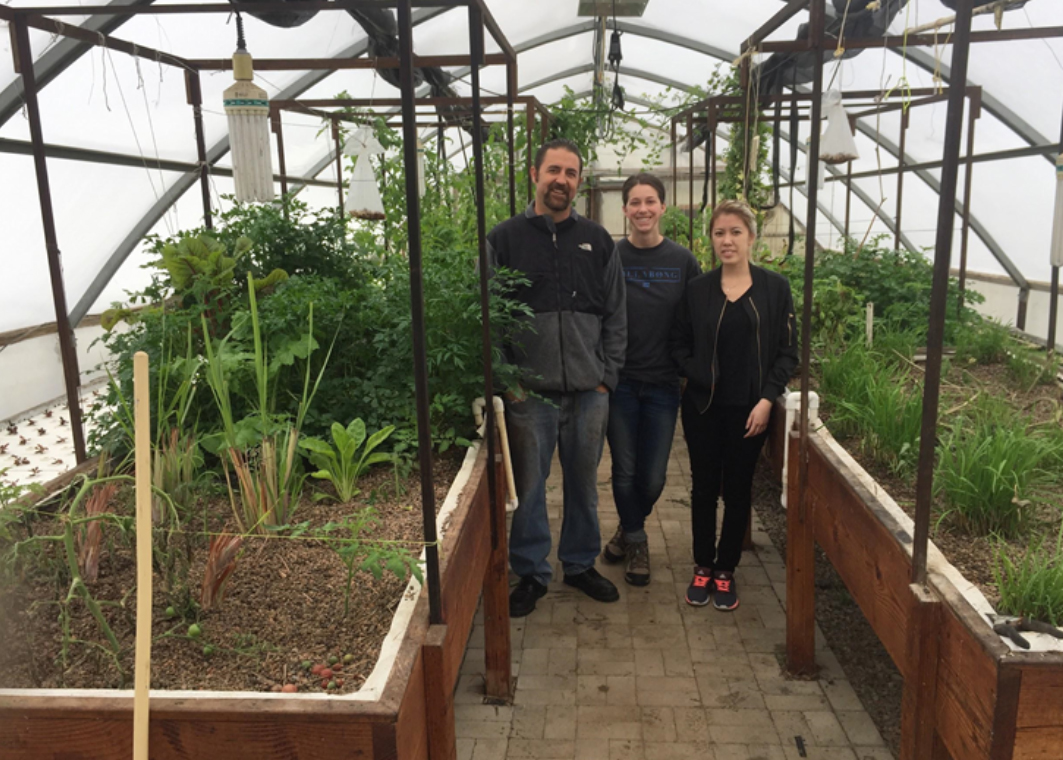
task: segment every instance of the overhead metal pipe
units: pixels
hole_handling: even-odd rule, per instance
[[[68,314],[60,251],[58,245],[49,179],[33,63],[33,57],[28,28],[24,17],[18,16],[13,21],[14,39],[23,85],[23,91],[30,131],[50,279],[71,425],[71,435],[77,463],[82,464],[87,458],[79,393],[80,389],[80,375],[73,328]]]
[[[919,453],[916,486],[915,521],[911,579],[913,584],[926,585],[929,530],[933,491],[933,471],[936,446],[945,316],[958,179],[959,159],[965,99],[964,87],[953,87],[949,93],[941,181],[927,343]],[[952,69],[954,81],[965,82],[968,68],[973,0],[956,0],[956,21],[952,41],[953,48]]]
[[[436,523],[431,427],[426,351],[419,183],[417,175],[417,143],[411,0],[400,0],[398,7],[398,23],[401,93],[403,122],[403,145],[405,169],[408,259],[410,272],[410,288],[415,388],[418,430],[418,448],[426,561],[426,583],[428,591],[430,624],[443,624],[440,582],[438,537]]]
[[[193,115],[197,153],[197,159],[200,171],[200,182],[204,220],[204,225],[208,230],[213,229],[212,212],[210,194],[209,163],[208,164],[202,113],[202,95],[200,75],[198,71],[186,71],[185,75],[188,100],[193,109]],[[285,174],[283,160],[279,167],[281,175]]]

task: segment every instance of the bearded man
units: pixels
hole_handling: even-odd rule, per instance
[[[522,617],[533,611],[552,577],[551,540],[546,501],[546,483],[554,450],[558,447],[563,476],[563,516],[558,551],[565,582],[598,601],[611,602],[620,598],[616,586],[594,568],[601,546],[597,509],[597,473],[608,421],[609,395],[616,386],[625,355],[627,330],[626,289],[619,253],[608,231],[580,215],[571,207],[581,180],[582,160],[577,144],[558,138],[540,146],[531,175],[536,187],[535,201],[522,213],[496,226],[487,237],[492,263],[524,275],[528,282],[511,295],[529,306],[533,313],[525,329],[501,347],[506,361],[521,369],[521,382],[506,392],[506,420],[518,499],[510,536],[510,567],[521,580],[510,594],[510,617]]]

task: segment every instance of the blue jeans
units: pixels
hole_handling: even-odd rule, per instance
[[[628,541],[639,542],[646,540],[645,523],[665,485],[668,460],[673,439],[681,396],[679,386],[654,384],[624,379],[620,382],[610,401],[608,436],[612,460],[612,489],[621,525]]]
[[[553,573],[550,564],[551,539],[546,503],[546,483],[555,446],[558,450],[563,476],[563,514],[558,555],[566,575],[578,574],[593,567],[601,546],[597,509],[597,470],[603,449],[609,404],[609,395],[593,390],[567,393],[542,393],[552,404],[530,397],[520,402],[506,404],[506,422],[519,505],[512,520],[509,548],[511,569],[520,577],[533,577],[545,586]]]

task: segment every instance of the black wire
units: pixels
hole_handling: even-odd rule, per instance
[[[242,17],[240,11],[236,9],[234,4],[233,11],[236,19],[237,35],[237,49],[240,50],[246,51],[246,45]]]

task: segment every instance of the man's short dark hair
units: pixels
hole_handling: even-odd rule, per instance
[[[629,193],[635,187],[639,185],[646,185],[651,187],[655,190],[660,202],[664,205],[666,198],[666,192],[664,184],[659,178],[652,174],[644,172],[640,172],[628,178],[622,186],[622,201],[625,206],[628,201]]]
[[[534,166],[537,173],[540,169],[547,151],[553,149],[561,149],[566,150],[576,155],[579,160],[579,171],[582,175],[583,161],[579,148],[576,143],[571,140],[564,138],[555,138],[541,144],[535,155]]]

